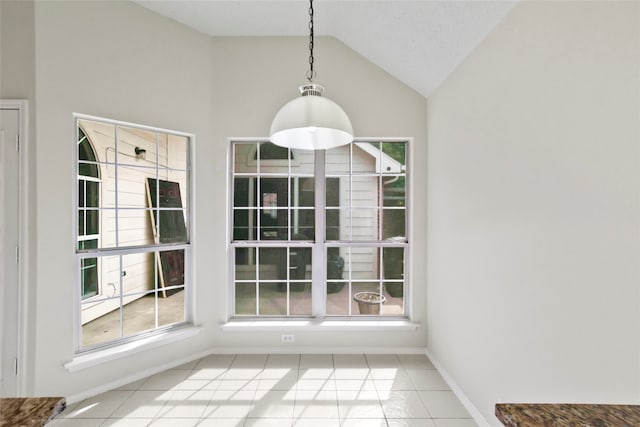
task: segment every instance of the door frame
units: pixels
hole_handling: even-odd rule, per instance
[[[30,344],[27,339],[27,332],[32,326],[29,322],[28,310],[30,297],[29,282],[30,284],[29,257],[30,251],[29,242],[32,237],[29,228],[30,208],[29,210],[28,190],[30,183],[28,163],[29,155],[29,110],[28,99],[0,99],[0,110],[17,110],[19,114],[19,148],[18,157],[19,161],[18,194],[19,223],[18,228],[18,244],[19,248],[18,261],[18,299],[17,340],[18,344],[17,353],[18,364],[17,369],[17,396],[24,396],[28,393],[26,376],[28,360],[28,349]]]

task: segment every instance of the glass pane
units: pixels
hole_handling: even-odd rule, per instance
[[[183,171],[170,170],[166,169],[160,169],[158,172],[160,180],[160,207],[186,208],[188,206],[187,195],[187,173]],[[151,200],[155,201],[155,197]],[[155,190],[155,185],[152,186]],[[150,184],[154,184],[152,181]]]
[[[236,283],[235,288],[235,315],[256,315],[256,283]]]
[[[149,245],[154,243],[156,231],[153,222],[152,211],[145,209],[124,209],[118,211],[118,246],[122,247],[129,246]],[[111,232],[115,230],[115,217],[112,221],[111,212],[108,211],[103,213],[105,224],[109,225],[102,234],[107,238]],[[115,239],[115,232],[113,235]]]
[[[146,130],[124,126],[116,126],[117,135],[118,163],[123,164],[132,164],[142,166],[156,163],[157,157],[160,164],[166,164],[167,151],[166,148],[167,135],[162,133],[159,134],[153,131]],[[158,151],[157,147],[157,141],[160,145]]]
[[[290,283],[290,315],[303,315],[310,316],[312,313],[312,287],[311,282],[307,282],[303,283]]]
[[[78,120],[79,132],[78,131],[79,141],[78,152],[79,156],[78,160],[90,162],[114,162],[115,158],[115,126],[111,124],[82,119]],[[87,176],[98,177],[97,171],[90,166],[79,166],[79,174]]]
[[[398,248],[386,247],[382,249],[383,251],[383,265],[384,279],[404,279],[404,248]]]
[[[340,315],[344,316],[349,315],[350,298],[348,282],[345,286],[341,286],[329,283],[327,283],[326,309],[328,315]]]
[[[258,276],[261,281],[268,280],[279,280],[283,282],[287,280],[287,248],[259,248],[259,257]]]
[[[256,240],[257,233],[256,222],[255,218],[256,214],[256,210],[234,209],[233,213],[234,215],[233,240]]]
[[[287,298],[286,285],[271,283],[260,283],[259,288],[259,315],[287,315]]]
[[[386,297],[380,292],[380,283],[352,283],[352,315],[380,315],[384,309],[383,305],[386,301]]]
[[[269,142],[265,142],[260,144],[258,152],[260,160],[286,160],[293,157],[288,148],[281,147]]]
[[[157,188],[155,179],[148,179],[147,181],[151,207],[160,207],[159,212],[154,210],[152,219],[159,235],[159,243],[183,243],[188,241],[187,224],[187,213],[185,209],[179,209],[183,207],[181,187],[180,183],[171,181],[159,180],[159,188]]]
[[[345,283],[344,279],[345,275],[345,258],[339,254],[339,248],[328,248],[327,251],[327,293],[332,294],[340,292],[344,287]]]
[[[165,166],[168,168],[180,170],[187,170],[188,164],[188,146],[189,138],[182,136],[167,134],[166,159],[166,163],[160,162],[160,166]],[[160,148],[161,152],[165,148],[160,144]],[[164,138],[160,138],[161,142]]]
[[[386,178],[383,181],[383,194],[384,206],[393,207],[402,207],[406,206],[406,178],[403,176],[398,176],[394,177]]]
[[[341,236],[340,231],[341,217],[342,211],[338,209],[326,209],[326,240],[337,240],[341,238],[347,240],[345,239],[349,239],[349,234],[345,233],[347,235]]]
[[[235,280],[256,280],[256,248],[235,248]]]
[[[353,144],[353,155],[352,168],[354,173],[379,173],[379,160],[381,156],[379,145],[379,143],[361,142]]]
[[[98,294],[98,258],[86,258],[80,260],[80,270],[81,293],[82,299],[85,299],[94,296]]]
[[[159,251],[158,269],[158,287],[161,289],[185,284],[184,278],[185,254],[184,250]],[[154,276],[150,276],[148,280],[152,279]]]
[[[120,310],[120,298],[111,298],[103,301],[97,304],[93,302],[83,302],[81,306],[82,332],[82,347],[90,346],[107,342],[121,337]]]
[[[99,210],[93,209],[85,211],[86,217],[86,222],[85,227],[86,225],[85,234],[88,235],[95,235],[99,234]]]
[[[79,181],[78,179],[78,207],[85,207],[86,205],[86,185],[87,181],[85,180],[80,179]]]
[[[351,205],[355,207],[368,207],[373,208],[379,206],[378,194],[379,194],[379,176],[354,176],[352,178]]]
[[[263,240],[286,240],[290,237],[288,236],[289,226],[288,209],[287,209],[289,193],[287,178],[265,178],[259,180],[259,192],[260,196],[258,202],[261,207],[260,225],[261,229],[260,238]]]
[[[301,178],[297,179],[293,178],[292,181],[292,187],[294,190],[292,193],[292,199],[290,203],[291,207],[313,207],[315,204],[314,178]]]
[[[406,164],[406,143],[402,142],[395,143],[385,142],[382,145],[382,151],[384,154],[382,173],[400,173],[405,172]]]
[[[326,190],[325,198],[327,207],[332,207],[349,206],[348,191],[350,187],[349,184],[349,177],[332,177],[325,180]],[[341,195],[340,191],[341,187],[343,190],[345,195],[345,199],[341,201]]]
[[[327,175],[340,174],[348,174],[350,171],[349,158],[350,160],[350,148],[351,144],[331,149],[326,150],[325,161],[325,167]]]
[[[145,331],[153,329],[157,327],[156,318],[156,296],[154,292],[145,294],[129,295],[124,298],[124,304],[122,312],[123,316],[123,336],[130,336]]]
[[[351,210],[352,238],[354,241],[361,240],[378,240],[379,236],[378,227],[378,209],[366,209],[355,209]],[[348,231],[344,226],[343,228],[343,234]],[[350,223],[346,222],[347,226]]]
[[[312,264],[312,248],[293,247],[289,249],[290,257],[290,262],[289,266],[290,274],[290,280],[311,280]]]
[[[380,278],[379,255],[379,247],[351,247],[351,267],[350,276],[352,280],[376,280]]]
[[[311,209],[295,209],[291,211],[293,227],[292,233],[292,240],[315,240],[315,210]]]
[[[256,201],[252,199],[252,193],[251,186],[254,185],[254,178],[235,177],[233,183],[234,181],[234,207],[244,207],[255,206]]]
[[[100,240],[100,248],[110,248],[116,246],[116,235],[115,231],[116,225],[116,209],[105,209],[107,210],[102,210],[100,214],[101,218]],[[146,211],[140,211],[144,214],[137,213],[143,216]]]
[[[185,302],[184,304],[185,292],[184,287],[180,287],[166,292],[166,296],[159,292],[157,301],[158,307],[158,327],[185,321]]]
[[[382,239],[390,239],[404,241],[404,237],[406,236],[406,209],[383,209],[383,231]]]
[[[384,294],[386,298],[386,302],[383,306],[382,314],[392,316],[400,316],[404,315],[404,282],[384,282]]]
[[[83,209],[79,209],[78,214],[78,236],[82,236],[86,235],[85,227],[86,221],[86,211]]]
[[[234,173],[248,173],[257,174],[257,162],[255,158],[257,149],[257,143],[233,143],[234,151],[234,163],[233,167]]]
[[[150,206],[146,186],[146,178],[155,178],[157,172],[152,168],[141,168],[129,166],[124,166],[118,165],[117,170],[118,194],[117,203],[119,208],[131,207],[136,208],[144,208]]]

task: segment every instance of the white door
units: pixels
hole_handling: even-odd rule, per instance
[[[19,164],[18,137],[20,125],[20,111],[16,109],[0,109],[0,302],[0,326],[0,352],[2,356],[2,362],[0,372],[0,396],[16,396],[17,391],[18,331],[19,282],[18,271],[19,205]]]

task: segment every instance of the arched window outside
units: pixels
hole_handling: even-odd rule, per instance
[[[83,131],[79,128],[78,149],[79,156],[78,171],[78,250],[97,249],[99,236],[99,214],[100,180],[99,167],[96,161],[96,156],[89,140]],[[81,278],[81,299],[86,299],[98,294],[98,271],[97,258],[86,258],[80,260]]]

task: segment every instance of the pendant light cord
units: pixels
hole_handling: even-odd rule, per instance
[[[314,57],[313,53],[314,47],[314,17],[313,0],[310,0],[309,15],[310,18],[309,25],[310,34],[309,39],[309,49],[310,53],[309,58],[309,64],[310,68],[307,74],[307,80],[311,83],[313,83],[313,78],[315,77],[314,64]]]

